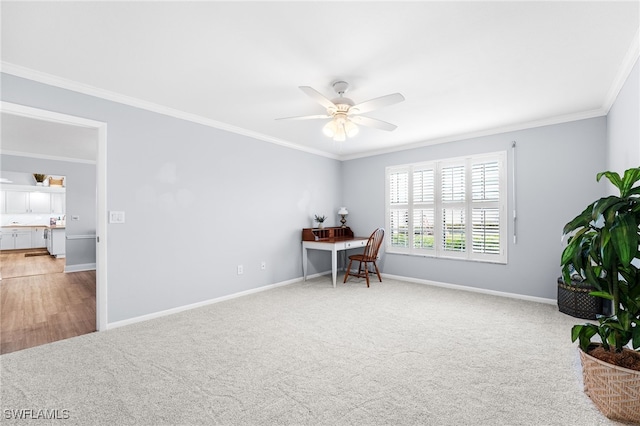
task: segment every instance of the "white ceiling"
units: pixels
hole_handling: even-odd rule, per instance
[[[73,88],[165,112],[268,140],[343,159],[491,133],[605,114],[638,55],[640,1],[561,2],[553,1],[519,2],[420,2],[301,1],[293,2],[2,2],[2,59],[4,72],[52,81]],[[331,83],[339,78],[352,84],[348,97],[358,102],[400,91],[407,101],[365,114],[398,125],[393,133],[362,127],[359,136],[337,143],[321,134],[322,120],[276,121],[280,117],[325,113],[323,108],[297,88],[309,85],[332,99]]]

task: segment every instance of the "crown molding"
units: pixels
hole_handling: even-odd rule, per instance
[[[124,95],[38,71],[3,61],[0,65],[0,72],[27,79],[52,86],[119,103],[195,123],[274,144],[324,157],[339,160],[338,156],[323,151],[310,148],[225,123],[194,114]]]
[[[608,113],[610,109],[613,105],[619,93],[629,76],[640,55],[640,26],[634,36],[631,43],[614,79],[608,92],[603,105],[603,109]]]
[[[344,161],[384,154],[425,147],[433,145],[467,140],[477,138],[491,136],[511,132],[518,131],[581,120],[599,117],[606,116],[608,112],[603,108],[582,112],[550,117],[543,119],[487,129],[468,133],[464,133],[407,144],[398,147],[368,152],[366,153],[343,156],[339,160]]]

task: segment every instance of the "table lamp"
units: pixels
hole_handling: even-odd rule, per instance
[[[338,213],[341,217],[340,223],[341,221],[342,225],[341,228],[346,228],[346,220],[345,216],[348,215],[348,211],[347,211],[346,207],[341,207],[338,212]]]

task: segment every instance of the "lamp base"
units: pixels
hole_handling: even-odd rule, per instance
[[[346,220],[345,215],[341,215],[341,219],[340,221],[342,225],[341,227],[344,228],[346,228]]]

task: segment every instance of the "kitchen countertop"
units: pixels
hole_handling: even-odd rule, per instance
[[[27,225],[17,224],[13,224],[11,225],[4,225],[1,227],[2,229],[25,228],[40,228],[59,229],[66,229],[66,225]]]

